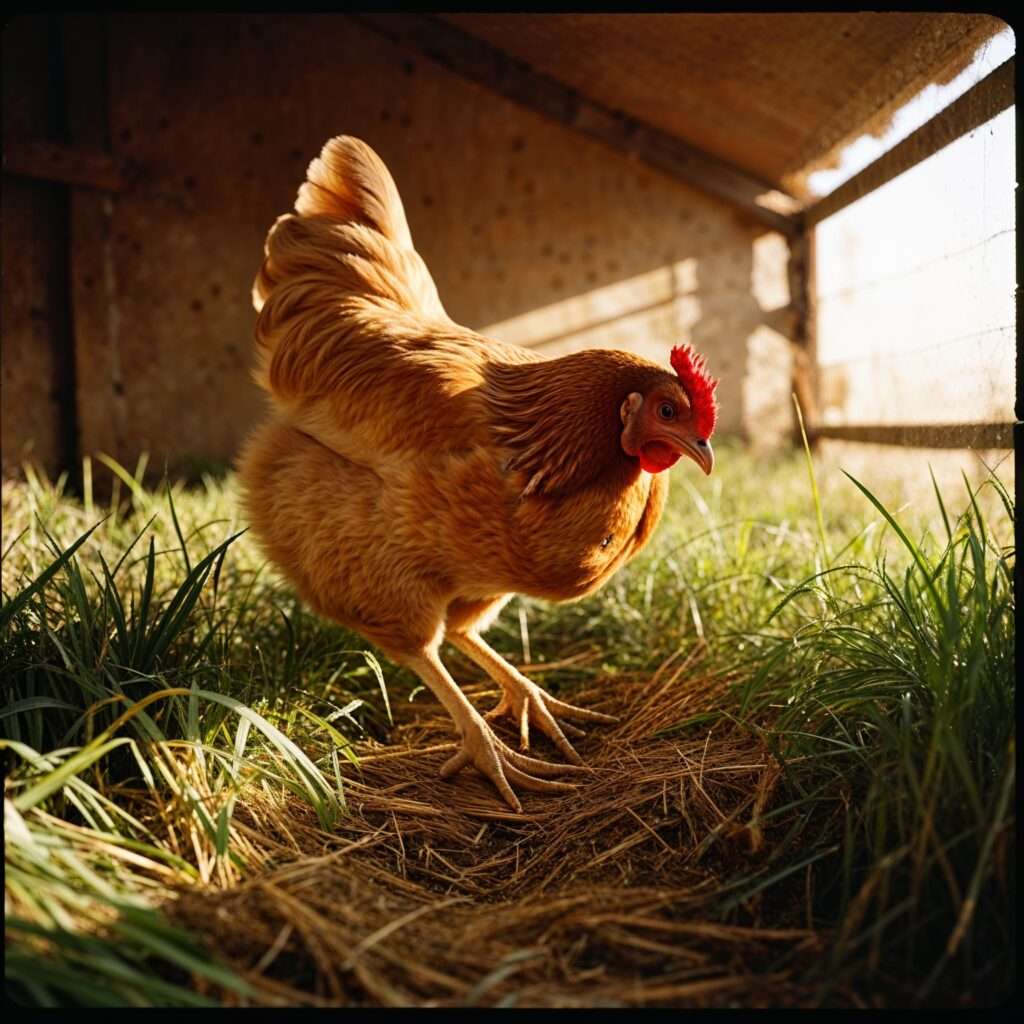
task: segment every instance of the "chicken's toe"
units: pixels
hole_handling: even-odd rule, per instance
[[[505,771],[507,778],[521,788],[544,793],[566,793],[575,791],[577,787],[569,783],[548,780],[535,777],[521,771],[510,764],[505,764]]]
[[[541,690],[545,703],[550,711],[560,717],[572,719],[579,721],[589,721],[613,724],[620,722],[617,717],[603,713],[579,707],[560,700]]]
[[[471,758],[468,752],[464,748],[444,763],[439,772],[440,778],[448,778],[458,772],[470,762]]]
[[[593,771],[585,766],[580,766],[550,762],[525,755],[503,745],[502,753],[504,758],[514,766],[527,773],[542,777],[569,775],[589,774]]]
[[[612,716],[574,706],[551,696],[533,682],[521,677],[512,677],[504,686],[502,697],[498,705],[485,715],[489,721],[507,714],[518,723],[520,738],[520,750],[529,750],[530,728],[531,724],[551,740],[565,758],[573,764],[580,766],[583,762],[567,736],[579,737],[586,736],[585,732],[569,722],[559,720],[572,718],[581,721],[612,723],[619,721]]]
[[[586,736],[586,731],[577,727],[566,721],[559,723],[564,732],[575,738],[582,738]]]
[[[559,750],[572,764],[582,765],[582,759],[573,747],[565,735],[561,727],[545,705],[544,701],[531,693],[524,704],[529,706],[529,714],[534,723],[555,745]],[[538,693],[542,692],[537,688]]]
[[[513,787],[549,794],[569,793],[575,788],[571,783],[550,781],[550,776],[578,773],[585,770],[572,765],[556,764],[518,753],[497,738],[483,719],[475,714],[463,724],[463,738],[460,750],[445,762],[440,771],[441,778],[449,778],[471,763],[491,781],[507,804],[518,813],[522,808]]]

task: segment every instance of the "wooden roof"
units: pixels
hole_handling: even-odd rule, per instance
[[[866,131],[881,132],[897,109],[930,82],[945,82],[961,71],[981,43],[1006,26],[1000,19],[984,15],[944,13],[867,13],[446,14],[436,17],[596,102],[650,126],[798,198],[806,198],[805,177],[811,170],[831,164],[844,144]]]

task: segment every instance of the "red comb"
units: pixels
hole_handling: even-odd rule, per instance
[[[714,393],[719,381],[707,374],[705,357],[698,355],[689,344],[672,348],[670,359],[671,364],[691,402],[693,424],[700,436],[706,439],[710,437],[714,431],[717,415],[717,403]]]

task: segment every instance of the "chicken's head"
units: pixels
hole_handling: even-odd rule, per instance
[[[655,473],[668,469],[683,455],[692,458],[707,475],[713,470],[714,458],[709,439],[714,430],[717,414],[717,404],[714,393],[719,381],[707,375],[705,361],[687,345],[672,349],[671,362],[677,376],[666,373],[655,377],[644,392],[632,391],[622,403],[620,411],[623,427],[621,438],[622,448],[628,455],[639,458],[641,467],[648,472]]]

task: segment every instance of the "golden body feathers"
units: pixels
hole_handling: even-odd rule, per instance
[[[358,140],[341,136],[328,142],[300,190],[294,213],[280,217],[268,234],[264,263],[254,286],[259,381],[272,397],[273,413],[248,441],[239,463],[247,516],[262,546],[315,610],[357,630],[396,658],[438,643],[446,630],[479,627],[515,592],[556,600],[575,599],[595,590],[647,543],[665,505],[667,474],[646,474],[622,449],[620,407],[624,397],[669,374],[653,364],[624,352],[590,351],[554,359],[483,337],[451,321],[413,244],[395,184],[377,154]]]

